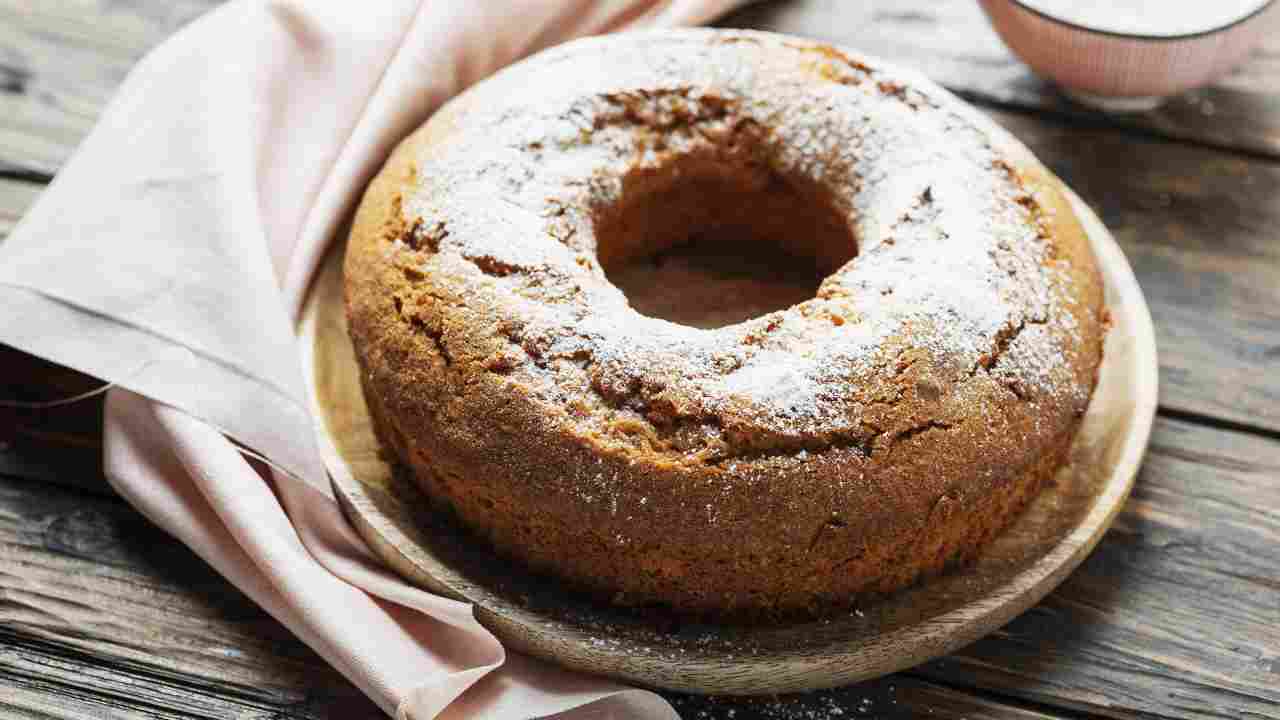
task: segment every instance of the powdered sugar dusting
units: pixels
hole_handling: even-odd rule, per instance
[[[1034,403],[1088,392],[1073,382],[1070,349],[1079,334],[1063,304],[1071,278],[1054,267],[1051,244],[1039,235],[1034,198],[1028,198],[991,134],[944,92],[917,79],[879,70],[830,50],[755,34],[751,44],[706,42],[707,34],[692,33],[617,40],[596,67],[583,67],[577,44],[556,50],[499,77],[465,109],[463,130],[419,160],[422,191],[406,200],[405,215],[443,219],[449,230],[433,256],[397,246],[443,278],[466,278],[479,306],[501,308],[493,323],[477,325],[475,333],[501,332],[520,360],[510,374],[549,408],[575,403],[573,412],[554,415],[596,437],[715,462],[773,449],[814,452],[839,444],[872,453],[877,439],[920,426],[919,407],[933,407],[938,415],[994,412],[989,401],[962,408],[971,395],[961,389],[976,378],[992,378],[1020,400]],[[687,327],[636,314],[599,268],[592,212],[620,201],[628,172],[668,164],[672,158],[746,131],[776,172],[827,187],[855,232],[859,255],[824,281],[816,298],[781,312],[711,331]],[[604,502],[610,479],[584,468],[579,486],[584,503]],[[891,408],[908,396],[915,404],[911,415],[894,419]],[[566,63],[573,63],[573,87],[557,81]],[[905,367],[920,377],[905,386]]]

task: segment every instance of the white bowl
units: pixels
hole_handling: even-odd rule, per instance
[[[1086,104],[1111,111],[1125,112],[1152,109],[1169,97],[1210,83],[1233,69],[1269,31],[1275,31],[1280,20],[1280,2],[1272,0],[1165,0],[1153,14],[1125,13],[1125,8],[1135,8],[1135,2],[1088,0],[978,0],[1004,43],[1037,74],[1056,82],[1068,95]],[[1091,14],[1081,8],[1090,5],[1103,11]]]

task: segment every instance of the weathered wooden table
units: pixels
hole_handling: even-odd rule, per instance
[[[962,717],[1038,718],[1131,717],[1280,718],[1280,36],[1274,36],[1232,77],[1145,116],[1101,117],[1068,104],[1014,61],[989,30],[973,0],[813,0],[761,5],[732,16],[724,24],[781,30],[836,41],[921,69],[984,108],[1025,142],[1102,214],[1133,263],[1156,320],[1161,356],[1161,408],[1149,454],[1130,503],[1096,552],[1057,592],[999,632],[956,654],[888,678],[831,692],[750,701],[673,697],[687,718]],[[338,674],[192,554],[112,495],[102,478],[99,456],[100,402],[43,410],[0,410],[0,716],[27,718],[375,718],[378,711]],[[12,226],[72,151],[131,64],[156,43],[207,8],[214,0],[0,0],[0,237]],[[92,380],[0,348],[0,394],[25,401],[60,396],[93,386]]]

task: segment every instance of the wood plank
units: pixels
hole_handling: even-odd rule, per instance
[[[1280,325],[1280,214],[1280,168],[1268,162],[1134,136],[1097,126],[1054,123],[1011,113],[994,113],[1100,211],[1129,254],[1155,314],[1162,355],[1162,404],[1176,410],[1217,417],[1276,431],[1280,430],[1280,342],[1270,332]],[[20,0],[0,0],[0,42],[33,43],[19,75],[87,87],[118,80],[135,56],[203,6],[204,0],[188,0],[166,11],[151,3],[135,3],[100,12],[95,3],[75,5],[71,0],[43,3],[22,22],[4,23],[4,13],[16,14],[29,7]],[[985,21],[965,15],[980,12],[972,2],[928,4],[913,0],[891,11],[882,4],[798,2],[765,5],[732,19],[821,36],[871,27],[867,41],[886,56],[911,59],[916,51],[902,45],[907,37],[932,49],[923,66],[940,77],[970,77],[974,62],[938,59],[947,53],[942,37],[924,42],[929,33],[961,37],[981,36]],[[61,109],[30,104],[65,91],[47,90],[8,98],[25,103],[16,116],[47,118],[40,126],[73,128]],[[0,183],[0,217],[16,218],[31,199],[31,185],[11,180]],[[51,173],[88,123],[68,132],[62,147],[35,164]],[[29,138],[11,147],[4,138],[6,124],[0,120],[0,159],[41,147]],[[1269,85],[1256,77],[1247,87],[1261,94]],[[123,29],[111,38],[98,37],[98,27]],[[104,99],[110,89],[83,93]],[[933,29],[908,32],[903,23]],[[837,12],[852,12],[855,16],[837,21]],[[97,106],[81,104],[90,119]],[[1278,109],[1256,116],[1280,118]],[[0,93],[0,118],[5,96]],[[979,69],[993,63],[976,62]]]
[[[883,716],[923,714],[1030,716],[1063,708],[1113,717],[1280,717],[1280,556],[1273,552],[1280,538],[1280,441],[1162,419],[1132,500],[1093,556],[1056,593],[1001,631],[955,655],[880,681],[832,692],[748,702],[671,696],[688,717],[796,717],[832,705],[853,716],[865,704]],[[231,694],[238,702],[299,704],[321,690],[344,686],[323,664],[194,557],[119,502],[24,482],[0,479],[0,624],[17,639],[0,639],[0,677],[46,661],[32,655],[74,656],[87,667],[110,664],[93,693],[123,694],[122,686],[158,674],[181,686],[195,676],[209,695]],[[954,691],[990,689],[1031,702],[1034,712]],[[175,713],[184,709],[149,699]]]
[[[1074,119],[1123,127],[1194,142],[1280,157],[1280,33],[1270,33],[1247,61],[1231,74],[1208,87],[1170,100],[1154,112],[1129,115],[1104,115],[1070,102],[1051,85],[1034,76],[1001,42],[976,2],[969,0],[883,0],[855,2],[844,0],[794,0],[753,5],[723,20],[721,24],[799,34],[849,46],[871,54],[920,69],[947,87],[975,101],[1053,113]]]
[[[146,51],[198,15],[217,4],[219,0],[167,0],[163,2],[92,0],[0,0],[0,119],[0,167],[15,172],[52,176],[87,132],[130,68]]]
[[[1027,144],[1042,160],[1096,210],[1125,251],[1148,301],[1156,328],[1161,368],[1161,407],[1219,418],[1272,431],[1280,430],[1280,202],[1280,165],[1203,148],[1135,137],[1103,128],[1085,128],[1012,113],[992,112],[993,117]]]
[[[1280,683],[1280,610],[1266,602],[1280,596],[1280,574],[1271,556],[1277,533],[1277,497],[1264,480],[1280,475],[1275,442],[1163,421],[1156,442],[1173,426],[1176,438],[1154,449],[1131,508],[1097,554],[1052,598],[993,638],[921,670],[923,677],[997,688],[1011,695],[1125,717],[1154,712],[1180,717],[1276,716],[1274,687]],[[1166,405],[1276,428],[1276,385],[1265,380],[1280,358],[1275,311],[1275,224],[1276,171],[1268,164],[1179,151],[1165,168],[1171,147],[1094,129],[1081,133],[1006,114],[1000,117],[1101,211],[1134,260],[1161,329]],[[186,20],[203,3],[112,3],[104,22],[99,2],[0,0],[0,64],[4,88],[20,86],[24,92],[0,91],[0,136],[0,157],[21,172],[52,173],[89,126],[105,99],[143,48]],[[862,15],[826,16],[807,31],[912,63],[975,98],[1076,113],[1009,61],[928,44],[946,40],[976,43],[978,25],[947,20],[947,13],[977,11],[968,2],[912,3],[792,3],[751,12],[829,11],[871,13],[872,26]],[[82,655],[58,681],[0,671],[1,711],[48,717],[161,716],[251,716],[317,717],[311,697],[291,680],[258,680],[255,671],[244,671],[250,689],[210,690],[198,708],[139,697],[137,689],[154,681],[153,663],[166,652],[147,649],[143,670],[75,697],[102,658]],[[1272,154],[1276,143],[1276,47],[1266,47],[1238,74],[1213,89],[1133,123],[1147,131]],[[178,580],[167,588],[172,598],[194,592],[206,608],[239,596],[204,567],[188,555],[164,557],[165,548],[184,550],[153,529],[123,556],[162,579],[196,564],[209,576],[203,581]],[[82,627],[43,637],[24,632],[21,641],[0,636],[0,663],[40,662],[40,651],[61,659],[101,639]],[[755,717],[788,717],[805,710],[826,714],[820,694],[760,705]],[[687,717],[722,717],[736,706],[676,699]],[[319,673],[324,687],[344,685],[313,656],[316,667],[294,661],[295,680]],[[34,82],[33,67],[62,67],[89,77]],[[942,12],[934,37],[894,26],[924,24],[920,12]],[[222,648],[248,653],[279,673],[279,656],[237,643]],[[853,715],[874,691],[858,687],[839,707]],[[4,180],[0,184],[0,234],[6,210],[29,201],[12,201]],[[16,51],[18,35],[41,35],[44,49]],[[33,33],[25,20],[64,16],[57,27]],[[278,639],[286,658],[308,653],[286,634]],[[954,691],[900,676],[899,682],[946,696]],[[9,628],[10,595],[0,590],[0,627]],[[103,571],[94,560],[64,573],[91,577]],[[128,535],[145,522],[121,505]],[[264,684],[295,700],[261,700]],[[1035,712],[996,705],[1008,717],[1040,717]],[[27,645],[25,660],[9,659],[8,649]],[[964,713],[986,715],[981,700],[965,698],[973,705]],[[897,55],[872,46],[909,42]],[[0,499],[0,529],[8,520],[7,504]],[[1121,177],[1115,170],[1138,166],[1142,172]],[[0,572],[0,587],[21,575]],[[1022,72],[1002,85],[996,74]],[[41,497],[60,492],[33,485]],[[1225,361],[1226,379],[1212,382]],[[10,558],[5,538],[0,566]],[[868,37],[832,36],[849,30]],[[181,628],[192,618],[179,609]],[[794,32],[774,18],[771,27]],[[930,53],[911,56],[922,43]],[[195,624],[216,626],[227,617]],[[131,702],[128,712],[109,705]],[[42,515],[36,526],[59,518]]]
[[[32,205],[44,186],[42,184],[0,177],[0,243],[11,232],[28,208]]]
[[[27,481],[0,479],[0,686],[8,686],[0,695],[15,706],[60,717],[96,717],[95,708],[113,707],[121,717],[270,717],[277,711],[289,717],[378,717],[377,710],[350,684],[188,550],[157,529],[118,499],[88,496]],[[361,710],[359,715],[325,714],[331,703]]]
[[[378,718],[378,711],[359,692],[184,547],[160,532],[118,499],[88,496],[31,482],[0,478],[0,714],[81,719],[102,717],[297,718]],[[897,677],[827,693],[743,701],[669,695],[687,718],[733,717],[738,720],[865,714],[874,711],[875,716],[959,718],[976,714],[1014,720],[1052,720],[1055,715],[1022,709],[915,678]]]
[[[721,698],[663,693],[684,720],[835,720],[859,718],[895,719],[966,720],[972,718],[995,720],[1048,720],[1059,717],[1052,709],[1020,707],[1001,700],[978,695],[900,674],[836,690],[762,698]],[[1082,717],[1072,714],[1078,720]]]
[[[957,92],[978,101],[1047,111],[1096,123],[1106,123],[1280,158],[1280,34],[1273,34],[1238,71],[1209,88],[1173,100],[1158,111],[1134,116],[1103,116],[1068,102],[1014,59],[991,30],[976,3],[969,0],[880,0],[861,2],[838,0],[794,0],[756,4],[725,19],[723,25],[760,28],[800,34],[845,44],[923,70]],[[133,63],[150,48],[219,0],[180,0],[176,2],[106,2],[102,0],[0,0],[0,169],[52,176],[83,136]]]
[[[955,655],[920,667],[916,674],[1115,717],[1280,718],[1280,552],[1280,441],[1159,419],[1147,459],[1129,504],[1095,553],[1047,600],[1000,631]]]

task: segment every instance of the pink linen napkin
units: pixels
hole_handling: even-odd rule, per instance
[[[317,452],[295,332],[306,290],[326,246],[395,142],[461,89],[532,51],[577,36],[609,31],[704,22],[743,0],[384,0],[359,4],[340,0],[235,0],[187,27],[138,63],[89,136],[0,249],[0,341],[115,384],[108,396],[104,435],[106,473],[117,490],[151,520],[188,545],[367,693],[384,711],[399,718],[576,716],[672,718],[675,712],[658,696],[507,653],[474,619],[469,606],[415,589],[385,569],[340,515]],[[277,472],[246,458],[231,439],[269,459]]]

